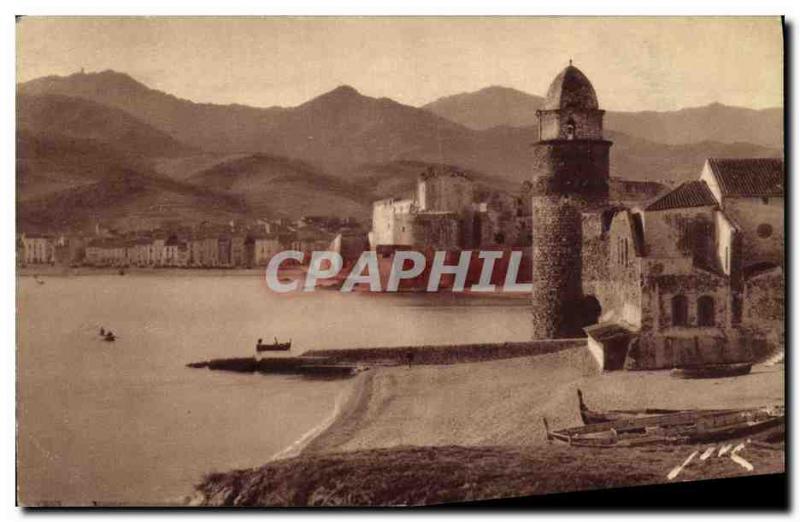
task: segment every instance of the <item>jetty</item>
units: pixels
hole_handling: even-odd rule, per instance
[[[557,339],[520,342],[382,347],[312,350],[295,357],[273,357],[267,358],[251,357],[225,358],[189,363],[186,367],[247,373],[302,375],[317,378],[348,378],[373,366],[430,365],[442,365],[484,361],[540,355],[583,346],[585,339]]]

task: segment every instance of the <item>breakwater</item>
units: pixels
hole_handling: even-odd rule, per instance
[[[518,342],[412,346],[314,350],[303,353],[303,357],[316,357],[343,363],[380,364],[385,365],[408,364],[427,364],[434,365],[484,361],[546,354],[585,345],[586,341],[583,337],[572,339],[553,339]]]
[[[258,360],[254,357],[228,358],[197,362],[186,364],[192,368],[207,368],[211,370],[219,370],[246,373],[253,373],[302,375],[320,378],[334,378],[349,377],[358,372],[359,367],[349,364],[340,364],[327,358],[299,356],[301,357],[292,357],[268,358]]]
[[[585,339],[558,339],[520,342],[435,345],[316,350],[308,351],[297,357],[279,357],[259,359],[248,357],[215,359],[187,364],[187,367],[248,373],[283,374],[301,375],[319,378],[337,378],[350,377],[371,366],[422,365],[440,365],[495,360],[546,354],[580,346],[585,343]]]

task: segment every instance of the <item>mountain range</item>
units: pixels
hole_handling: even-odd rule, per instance
[[[401,104],[390,99],[364,96],[352,87],[342,86],[298,106],[263,108],[195,103],[149,88],[124,73],[106,72],[40,78],[18,85],[17,110],[18,144],[17,169],[18,220],[20,225],[52,226],[101,220],[120,221],[125,215],[133,227],[137,221],[164,219],[201,219],[208,212],[213,218],[291,216],[306,214],[337,214],[368,218],[373,199],[410,194],[419,173],[430,164],[450,164],[469,171],[483,191],[493,186],[512,191],[530,176],[530,145],[537,140],[535,113],[543,99],[511,89],[495,87],[445,98],[419,108]],[[611,173],[613,177],[670,184],[697,176],[706,156],[781,156],[782,112],[777,110],[758,111],[715,105],[666,113],[607,113],[607,137],[612,140]]]
[[[635,112],[606,111],[604,124],[607,129],[650,141],[671,145],[690,144],[699,142],[748,143],[773,148],[783,148],[783,111],[780,107],[756,110],[713,103],[709,105],[666,112],[645,111]],[[493,86],[476,91],[443,97],[422,107],[428,111],[473,129],[482,130],[500,126],[524,127],[537,125],[536,112],[543,105],[544,98],[507,87]]]

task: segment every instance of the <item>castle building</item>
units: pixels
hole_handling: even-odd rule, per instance
[[[599,212],[608,206],[609,192],[609,153],[612,143],[603,138],[603,112],[599,107],[595,90],[585,75],[570,63],[551,83],[543,106],[537,113],[539,121],[539,139],[534,148],[531,195],[532,199],[533,277],[532,310],[533,338],[538,339],[580,336],[582,324],[576,321],[574,311],[583,304],[582,286],[583,274],[581,245],[583,241],[583,214],[587,212]]]
[[[408,199],[384,199],[373,203],[373,226],[369,236],[371,248],[376,249],[383,246],[426,247],[441,250],[469,248],[479,242],[479,226],[476,226],[476,209],[473,180],[461,170],[445,166],[431,166],[419,175],[414,198]]]

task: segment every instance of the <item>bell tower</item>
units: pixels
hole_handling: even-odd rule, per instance
[[[582,297],[582,241],[583,213],[599,212],[608,205],[609,189],[609,153],[612,143],[604,139],[602,127],[604,111],[599,109],[596,93],[588,78],[571,64],[556,76],[550,86],[543,106],[537,113],[539,124],[539,141],[535,144],[532,171],[532,200],[533,266],[532,321],[534,339],[582,336],[576,317]]]

